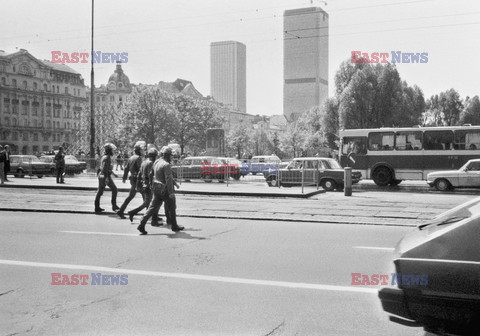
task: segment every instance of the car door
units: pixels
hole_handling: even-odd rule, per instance
[[[470,162],[470,163],[467,167],[468,170],[464,173],[466,174],[460,174],[462,175],[466,177],[467,178],[460,178],[465,182],[463,186],[466,187],[480,187],[480,161],[473,161],[475,162]]]
[[[281,178],[281,182],[285,184],[301,184],[301,170],[303,166],[303,162],[299,160],[293,160],[289,165],[285,171],[282,171]]]

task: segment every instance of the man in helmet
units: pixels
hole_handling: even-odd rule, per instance
[[[147,159],[143,161],[139,172],[137,176],[137,189],[142,195],[143,199],[143,203],[138,207],[128,212],[129,217],[131,222],[133,222],[133,217],[139,212],[144,209],[148,209],[148,208],[151,203],[153,195],[152,188],[152,181],[151,179],[153,175],[151,174],[154,163],[158,155],[158,151],[154,148],[150,148],[147,155]],[[158,217],[158,212],[152,214],[152,226],[161,226],[160,222],[162,219]]]
[[[111,175],[118,176],[113,173],[113,167],[112,160],[116,146],[110,143],[106,143],[104,147],[105,153],[102,157],[100,161],[100,165],[99,170],[97,175],[99,183],[98,189],[95,200],[95,212],[99,213],[105,210],[100,207],[100,199],[107,185],[110,188],[112,193],[111,202],[113,211],[117,211],[119,209],[116,203],[117,192],[117,188],[115,184]]]
[[[64,148],[60,145],[59,149],[54,158],[56,170],[56,183],[64,184],[65,162],[65,157]]]
[[[171,230],[175,232],[181,231],[185,227],[177,225],[176,216],[176,212],[173,176],[170,163],[171,161],[172,152],[171,148],[165,146],[160,150],[161,158],[155,162],[153,170],[153,194],[154,192],[153,200],[144,216],[143,217],[137,229],[144,235],[148,233],[145,230],[145,225],[149,218],[158,212],[163,202],[165,202],[165,213],[167,217],[167,224],[171,226]]]
[[[120,218],[124,219],[126,218],[124,212],[126,208],[130,202],[135,196],[137,192],[136,188],[137,180],[137,176],[141,166],[142,162],[142,158],[144,154],[144,141],[140,141],[135,144],[134,149],[134,154],[128,160],[124,169],[124,172],[122,182],[125,183],[127,179],[129,171],[130,173],[130,189],[129,194],[121,206],[117,214]]]

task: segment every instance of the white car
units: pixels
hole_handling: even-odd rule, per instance
[[[480,187],[480,159],[473,159],[470,160],[458,170],[446,171],[432,172],[427,175],[427,183],[432,187],[434,186],[437,190],[442,191],[450,190],[454,188],[471,188]]]

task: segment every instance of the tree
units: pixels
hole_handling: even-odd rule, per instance
[[[338,144],[339,120],[339,112],[338,114],[339,107],[339,103],[337,97],[327,99],[323,106],[324,109],[323,124],[325,140],[328,147],[332,149],[338,149]]]
[[[143,140],[158,147],[166,145],[173,136],[172,129],[168,126],[172,125],[175,119],[175,112],[173,108],[173,104],[174,96],[155,86],[139,86],[134,88],[132,93],[128,99],[125,107],[124,122],[122,133],[123,133],[127,143],[132,144],[139,140]]]
[[[423,93],[417,86],[411,87],[401,79],[394,63],[381,64],[359,63],[354,66],[345,61],[341,66],[335,77],[337,93],[335,98],[338,99],[338,111],[341,128],[375,128],[389,126],[405,127],[417,124],[424,109],[424,102]]]
[[[281,138],[282,150],[287,153],[291,153],[295,157],[299,156],[302,152],[303,148],[302,148],[304,141],[304,135],[298,122],[290,122],[287,126],[286,131]]]
[[[246,150],[249,146],[250,136],[245,125],[242,123],[237,125],[231,129],[227,136],[226,142],[228,150],[232,152],[236,152],[238,158],[242,158]]]
[[[458,124],[460,120],[460,114],[463,109],[463,104],[457,91],[453,89],[448,90],[437,95],[434,95],[427,101],[426,106],[427,109],[423,115],[423,124],[426,126],[452,126]]]
[[[478,95],[477,95],[470,99],[467,97],[465,101],[465,106],[460,116],[460,123],[461,125],[466,124],[476,125],[480,125],[480,100]]]

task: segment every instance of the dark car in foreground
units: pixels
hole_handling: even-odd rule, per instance
[[[18,177],[22,178],[27,175],[32,176],[36,175],[37,177],[41,178],[45,175],[50,174],[52,168],[51,164],[40,161],[36,156],[32,155],[10,155],[10,174],[14,174],[14,177]]]
[[[276,170],[272,169],[268,171],[264,174],[266,181],[269,186],[277,186],[277,182],[282,186],[290,186],[309,185],[318,185],[327,191],[331,191],[336,189],[340,190],[344,188],[344,170],[336,160],[330,158],[310,157],[303,157],[301,158],[296,158],[288,164],[286,168]],[[361,178],[361,173],[355,170],[352,174],[352,183],[354,184],[359,182]]]
[[[421,225],[405,236],[395,249],[398,256],[394,261],[396,273],[413,277],[420,275],[426,276],[428,280],[423,282],[411,281],[399,284],[397,288],[384,288],[379,291],[379,296],[384,310],[389,313],[392,321],[409,326],[421,326],[428,332],[438,335],[480,335],[480,197],[470,201],[442,214],[431,221]]]

